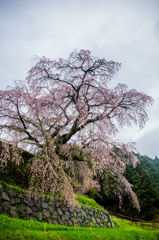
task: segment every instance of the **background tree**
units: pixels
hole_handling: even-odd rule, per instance
[[[1,139],[10,142],[14,140],[18,146],[31,151],[41,151],[43,157],[35,157],[32,164],[32,178],[30,182],[30,189],[34,187],[38,191],[50,191],[54,194],[58,193],[67,198],[73,195],[73,186],[84,192],[98,184],[94,183],[93,178],[98,174],[102,174],[105,180],[110,174],[117,182],[113,189],[114,193],[118,195],[121,204],[123,192],[127,194],[133,201],[135,207],[139,209],[137,198],[133,192],[130,185],[123,176],[123,172],[127,163],[131,160],[135,166],[138,160],[132,153],[134,146],[132,143],[126,145],[122,143],[114,141],[113,139],[118,131],[118,127],[129,126],[133,123],[138,124],[141,129],[144,125],[148,118],[145,108],[153,103],[153,99],[150,97],[133,89],[127,91],[127,86],[123,84],[118,84],[115,88],[109,89],[108,83],[120,68],[121,64],[103,59],[95,58],[90,55],[90,51],[82,50],[72,52],[67,60],[61,59],[53,61],[44,57],[35,59],[34,65],[29,72],[25,81],[16,81],[14,87],[10,87],[5,91],[0,91],[0,119]],[[121,152],[118,156],[114,151],[114,147],[120,148]]]
[[[133,190],[138,197],[139,202],[140,206],[140,212],[135,211],[130,200],[129,200],[127,196],[124,196],[123,203],[123,208],[119,209],[117,197],[113,193],[110,188],[108,190],[109,192],[106,196],[106,191],[104,191],[104,183],[101,178],[100,181],[101,191],[99,192],[99,196],[95,195],[95,199],[98,203],[114,213],[124,214],[124,215],[128,216],[149,221],[155,218],[155,222],[159,222],[159,208],[158,210],[159,202],[159,161],[155,159],[154,160],[146,156],[142,156],[139,154],[135,155],[138,157],[139,163],[135,169],[131,163],[127,165],[125,170],[124,175],[129,182],[133,185]],[[108,180],[111,184],[115,184],[114,179],[110,178]]]

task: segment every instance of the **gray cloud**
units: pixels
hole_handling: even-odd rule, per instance
[[[122,67],[117,77],[112,80],[112,86],[119,82],[127,84],[129,88],[134,88],[152,96],[155,101],[154,106],[148,109],[149,119],[150,119],[145,128],[141,131],[134,127],[121,132],[120,138],[126,141],[136,140],[139,152],[150,156],[159,155],[159,150],[157,144],[159,137],[153,133],[158,132],[159,126],[158,120],[159,114],[159,96],[158,98],[159,80],[159,4],[158,0],[129,0],[98,0],[89,1],[79,0],[75,1],[71,0],[66,1],[62,0],[57,1],[53,0],[29,0],[25,1],[15,0],[0,0],[0,31],[1,35],[0,42],[1,57],[0,62],[0,79],[1,89],[5,89],[7,85],[11,85],[14,79],[24,79],[31,65],[30,59],[33,55],[50,57],[48,58],[55,59],[60,57],[65,58],[75,49],[89,49],[92,53],[92,55],[120,62],[122,63]],[[145,147],[144,141],[149,136],[152,140],[149,143],[149,147]]]

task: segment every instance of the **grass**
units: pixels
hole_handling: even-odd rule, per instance
[[[85,206],[91,207],[99,210],[103,210],[104,212],[104,208],[98,204],[95,200],[83,195],[77,194],[76,195],[77,199],[79,204]]]
[[[79,239],[82,240],[93,240],[97,239],[102,240],[114,240],[112,239],[119,240],[138,240],[141,238],[145,240],[155,240],[159,239],[159,230],[156,229],[131,225],[131,222],[127,221],[122,222],[122,220],[118,218],[112,218],[113,224],[114,222],[115,227],[114,229],[110,228],[92,228],[72,227],[64,226],[53,224],[48,224],[36,221],[30,220],[23,220],[16,218],[12,218],[2,214],[0,217],[0,240],[9,239],[16,239],[14,240],[23,239],[30,239],[39,240],[43,239],[68,240],[68,239],[73,240]]]
[[[155,240],[159,239],[159,230],[151,227],[146,226],[142,227],[135,224],[131,224],[131,222],[127,220],[122,221],[121,219],[116,217],[111,217],[115,227],[114,229],[110,228],[90,228],[74,227],[64,226],[53,224],[49,224],[31,220],[24,220],[16,218],[12,218],[6,215],[1,214],[0,217],[0,240],[7,239],[32,239],[37,240],[44,239],[67,240],[69,239],[74,240],[79,239],[90,240],[101,239],[111,240],[115,239],[120,240],[137,240],[141,239],[148,240]],[[92,207],[98,209],[105,210],[92,199],[86,196],[76,194],[79,204],[86,206]],[[17,190],[21,191],[22,190],[19,186]],[[9,186],[15,188],[15,186],[11,185]]]
[[[152,222],[159,223],[159,209],[155,208],[155,212],[154,210],[155,214],[155,218],[152,220],[150,221]]]
[[[7,239],[11,239],[15,240],[22,239],[35,239],[33,240],[50,239],[67,240],[69,239],[74,240],[78,239],[91,240],[99,239],[108,240],[137,240],[141,239],[148,240],[155,240],[159,239],[159,230],[147,226],[141,227],[142,226],[137,226],[129,221],[124,221],[124,223],[121,219],[114,217],[112,220],[116,228],[90,228],[74,227],[64,226],[53,224],[49,224],[41,222],[30,220],[24,220],[16,218],[12,218],[6,215],[0,214],[0,240]],[[98,204],[92,199],[88,197],[82,195],[76,194],[77,198],[79,204],[101,210],[104,210],[103,207]],[[7,182],[12,184],[5,184],[14,188],[18,191],[22,191],[21,186],[25,185],[20,184],[22,182],[18,182],[19,186],[12,185],[17,183],[9,177],[9,171],[7,176],[6,174],[3,180],[7,179]],[[30,158],[30,155],[26,159]],[[21,170],[25,166],[22,166]],[[29,154],[27,152],[24,154]],[[20,177],[21,180],[21,174]]]

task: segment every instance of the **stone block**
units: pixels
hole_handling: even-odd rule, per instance
[[[52,206],[49,206],[49,211],[52,213],[54,209],[53,208]]]
[[[73,226],[73,222],[69,220],[68,219],[68,224],[69,226]]]
[[[58,224],[58,223],[55,219],[54,222],[53,220],[54,224]]]
[[[23,214],[24,212],[24,211],[20,206],[18,209],[20,214]]]
[[[109,221],[107,224],[108,229],[109,228],[111,227],[111,223]]]
[[[54,218],[58,218],[58,216],[59,216],[57,212],[53,212],[55,213],[50,217]]]
[[[88,213],[93,216],[95,214],[91,211]]]
[[[16,197],[16,192],[13,190],[9,190],[9,192],[10,196],[15,197]]]
[[[108,216],[106,217],[109,217],[109,213],[108,212],[104,213]]]
[[[111,227],[114,228],[114,225],[111,221]]]
[[[5,201],[10,201],[10,199],[7,193],[5,192],[3,192],[2,195],[2,199],[7,200]]]
[[[77,220],[79,223],[82,223],[82,219],[78,217]]]
[[[69,219],[71,217],[70,212],[66,211],[65,214],[66,219]]]
[[[105,212],[103,216],[104,218],[108,218],[107,214]]]
[[[62,208],[61,206],[62,211],[67,211],[68,210],[67,207],[62,206]]]
[[[62,221],[58,219],[58,223],[61,225],[64,225]]]
[[[2,203],[3,208],[8,211],[10,208],[10,204],[9,203],[5,201],[5,202]]]
[[[72,213],[74,212],[74,208],[73,207],[69,207],[68,211]]]
[[[30,207],[34,206],[33,202],[31,200],[24,198],[24,203],[25,203]]]
[[[18,214],[17,211],[16,207],[12,207],[11,205],[10,212],[12,217],[17,217]]]
[[[77,222],[77,219],[73,217],[72,220],[73,222]]]
[[[20,203],[20,199],[18,199],[12,198],[10,202],[12,205],[19,204]]]
[[[44,216],[49,217],[50,217],[50,212],[48,210],[44,209],[43,212]]]
[[[91,215],[88,215],[87,217],[90,221],[91,219]]]
[[[48,207],[48,203],[46,203],[42,202],[42,208],[47,208]]]
[[[57,211],[59,215],[63,215],[63,213],[61,209],[59,208],[57,208]]]
[[[32,210],[31,208],[27,206],[26,211],[26,212],[28,215],[34,212]]]
[[[101,223],[97,226],[103,227],[105,226]]]

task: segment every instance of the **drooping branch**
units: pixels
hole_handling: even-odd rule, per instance
[[[120,63],[109,61],[91,56],[90,51],[86,50],[81,50],[72,52],[67,60],[61,59],[53,61],[44,57],[38,58],[36,62],[30,70],[25,81],[17,81],[14,88],[9,88],[5,91],[0,90],[0,122],[1,136],[5,139],[6,135],[16,134],[17,142],[22,143],[34,145],[45,154],[46,159],[53,159],[55,169],[63,173],[63,168],[61,164],[59,170],[57,166],[60,161],[57,156],[65,147],[67,150],[63,156],[67,154],[67,160],[65,163],[72,175],[75,183],[80,176],[84,179],[82,171],[84,166],[88,172],[91,169],[87,166],[88,160],[84,161],[77,157],[75,161],[79,169],[78,174],[75,173],[77,170],[71,154],[70,143],[73,147],[74,142],[85,149],[92,156],[91,163],[92,169],[89,177],[106,169],[115,177],[122,178],[122,172],[127,162],[113,153],[114,146],[120,148],[122,152],[130,152],[133,148],[116,141],[115,136],[121,127],[126,125],[131,126],[132,123],[138,124],[141,129],[148,119],[146,108],[153,103],[153,99],[145,94],[134,90],[127,90],[127,86],[123,84],[119,84],[115,87],[110,89],[108,83],[121,67]],[[122,180],[118,181],[122,184],[127,183]],[[42,165],[46,171],[45,164]],[[86,178],[85,184],[89,182]],[[39,159],[38,164],[42,164]]]

